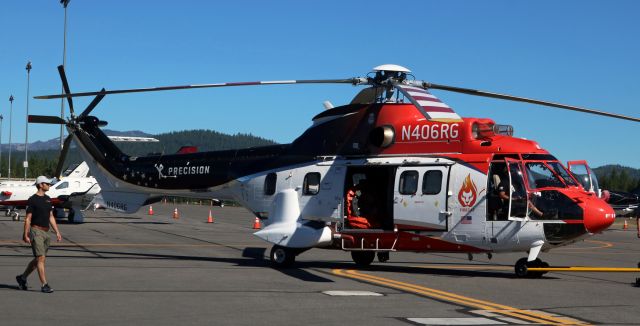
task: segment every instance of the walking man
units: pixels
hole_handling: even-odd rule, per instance
[[[33,252],[34,258],[28,265],[23,274],[16,276],[18,284],[18,288],[22,290],[27,290],[27,278],[36,268],[42,285],[41,290],[44,293],[52,293],[53,291],[47,282],[45,272],[45,261],[50,242],[48,232],[52,227],[59,243],[62,239],[61,235],[52,212],[52,206],[50,197],[45,194],[49,189],[51,185],[51,180],[44,176],[39,176],[36,181],[37,192],[28,199],[23,238],[26,243],[30,244]]]

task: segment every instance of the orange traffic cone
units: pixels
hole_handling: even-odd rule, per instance
[[[209,210],[209,214],[208,216],[207,223],[213,223],[213,218],[211,210]]]
[[[177,208],[175,208],[173,214],[173,218],[175,219],[179,219],[179,213]]]
[[[152,206],[149,206],[148,215],[154,215],[153,209]]]
[[[627,230],[628,228],[628,224],[626,218],[625,218],[623,226],[623,230]]]
[[[260,221],[258,217],[256,217],[254,221],[253,228],[254,229],[261,229]]]

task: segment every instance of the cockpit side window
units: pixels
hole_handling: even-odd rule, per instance
[[[65,182],[60,183],[59,185],[54,188],[56,189],[63,189],[68,188],[69,184],[69,183],[65,181]]]

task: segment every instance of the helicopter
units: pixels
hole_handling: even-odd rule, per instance
[[[517,277],[539,277],[544,273],[527,269],[549,265],[538,257],[540,253],[579,241],[606,229],[614,222],[615,213],[609,205],[587,189],[552,155],[535,141],[513,137],[513,126],[497,124],[490,118],[462,118],[453,109],[428,91],[432,89],[535,104],[639,122],[639,118],[527,98],[432,83],[416,79],[407,68],[392,63],[375,67],[367,76],[342,79],[290,80],[204,84],[71,93],[63,66],[58,67],[65,93],[34,97],[38,99],[67,99],[71,116],[66,119],[54,116],[28,116],[31,123],[64,124],[69,132],[59,157],[62,162],[73,139],[100,185],[104,201],[109,209],[129,214],[166,196],[231,199],[239,203],[263,221],[264,227],[253,234],[272,245],[269,258],[275,267],[291,267],[298,255],[313,247],[348,251],[356,265],[367,266],[375,260],[387,261],[391,251],[440,252],[493,255],[502,252],[528,252],[513,265]],[[233,150],[135,157],[123,153],[101,130],[108,123],[90,114],[105,95],[189,89],[271,85],[282,84],[342,84],[365,87],[346,105],[336,107],[325,102],[326,110],[313,117],[311,126],[292,143]],[[96,96],[82,113],[75,115],[72,98]]]

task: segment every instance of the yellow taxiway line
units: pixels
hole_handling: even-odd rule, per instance
[[[502,270],[506,271],[513,270],[513,266],[484,265],[480,264],[456,265],[451,265],[425,264],[420,265],[414,265],[410,267],[415,268],[432,269],[455,270],[498,270],[502,271]]]
[[[529,271],[552,272],[557,272],[561,271],[566,272],[640,272],[640,268],[624,268],[602,267],[560,267],[538,268],[532,268],[534,267],[526,269]]]
[[[546,314],[542,312],[525,310],[512,307],[491,302],[468,297],[452,293],[403,282],[362,273],[354,270],[334,269],[332,272],[336,275],[396,289],[424,296],[435,299],[449,302],[475,309],[480,309],[499,314],[539,324],[552,325],[589,325],[588,323],[571,318]]]

